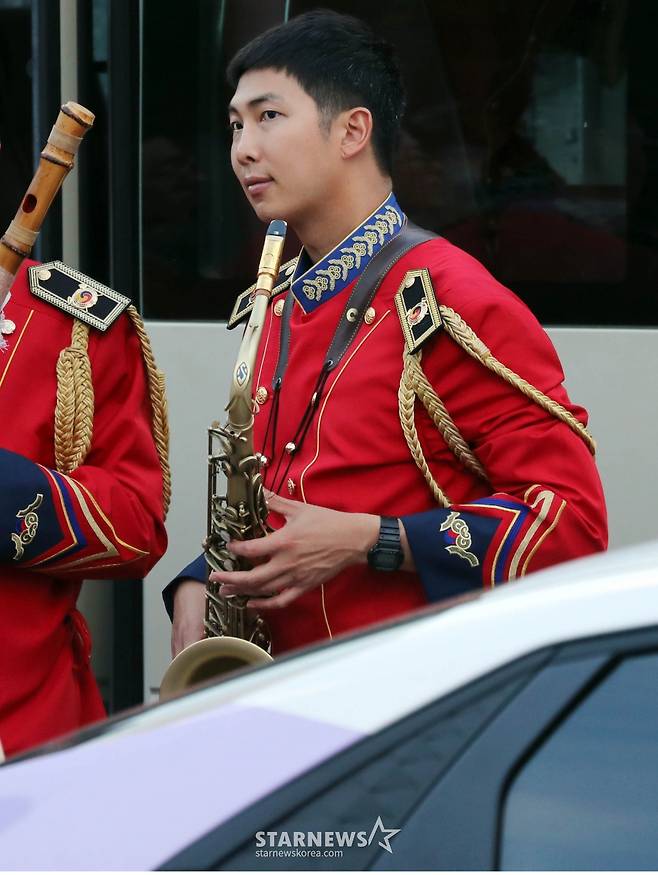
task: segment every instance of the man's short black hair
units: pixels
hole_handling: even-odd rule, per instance
[[[322,119],[328,125],[338,113],[356,106],[369,108],[373,118],[373,145],[375,156],[382,171],[390,174],[405,103],[404,87],[392,46],[376,37],[369,27],[359,19],[324,9],[318,9],[298,16],[261,34],[238,51],[228,65],[227,78],[230,86],[235,89],[242,75],[251,70],[271,68],[291,75],[316,102]]]

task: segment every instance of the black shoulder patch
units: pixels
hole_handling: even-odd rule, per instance
[[[106,331],[131,302],[129,298],[120,294],[59,261],[55,261],[31,267],[27,270],[31,293],[81,321],[101,331]]]
[[[254,284],[240,294],[236,300],[233,310],[227,324],[227,328],[231,329],[240,323],[250,314],[253,307],[256,284]],[[288,287],[297,262],[297,257],[282,265],[277,278],[272,294],[272,298],[289,288]]]
[[[442,328],[442,320],[428,269],[423,268],[416,270],[411,270],[406,273],[395,297],[395,301],[403,331],[408,353],[416,353],[428,339]]]

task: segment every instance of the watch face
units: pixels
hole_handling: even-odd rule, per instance
[[[398,570],[402,563],[403,559],[403,554],[401,550],[388,550],[380,547],[376,547],[369,553],[369,562],[372,567],[380,571],[393,571]]]

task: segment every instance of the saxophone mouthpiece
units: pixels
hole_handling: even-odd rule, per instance
[[[287,230],[287,223],[283,220],[274,220],[270,222],[267,232],[267,236],[274,236],[281,237],[285,238]]]

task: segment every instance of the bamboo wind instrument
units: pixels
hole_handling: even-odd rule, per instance
[[[49,136],[36,172],[15,217],[0,241],[0,312],[3,307],[16,274],[24,258],[29,257],[47,213],[66,176],[73,167],[75,156],[84,135],[92,126],[95,118],[93,113],[75,102],[69,101],[62,107]]]

